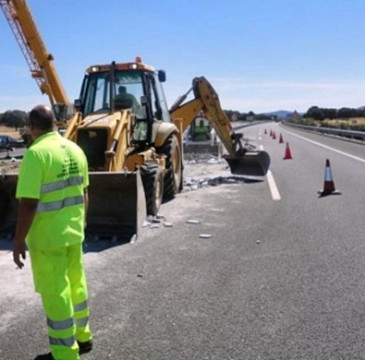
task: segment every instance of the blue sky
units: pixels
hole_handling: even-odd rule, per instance
[[[70,99],[77,98],[85,69],[91,64],[132,61],[139,54],[144,62],[167,71],[167,81],[164,87],[169,105],[189,89],[193,78],[197,76],[205,76],[217,91],[223,108],[245,112],[252,111],[259,113],[283,109],[288,110],[306,111],[311,105],[339,108],[345,106],[356,107],[365,105],[365,28],[364,24],[365,0],[228,0],[224,1],[208,0],[142,0],[138,1],[114,0],[62,0],[27,0],[48,50],[55,58],[55,65]],[[35,81],[31,78],[28,67],[2,12],[0,12],[0,112],[10,109],[30,110],[37,103],[48,103],[48,98],[40,93]]]

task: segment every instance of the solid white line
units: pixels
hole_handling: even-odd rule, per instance
[[[317,142],[309,139],[297,134],[287,130],[286,131],[292,135],[297,137],[301,139],[316,145],[332,151],[345,156],[361,162],[365,163],[365,159],[360,157],[356,156],[350,154],[337,149],[331,147]]]
[[[269,187],[273,200],[281,200],[281,197],[277,187],[276,183],[272,174],[271,170],[268,170],[267,175],[266,175],[269,186]]]
[[[274,200],[276,201],[281,200],[281,197],[278,189],[273,175],[271,171],[272,170],[268,170],[266,176],[271,194],[273,199]],[[264,150],[264,147],[261,145],[258,147],[262,150]]]

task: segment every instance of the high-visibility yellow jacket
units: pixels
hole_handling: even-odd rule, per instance
[[[36,215],[26,238],[27,248],[39,251],[57,248],[82,242],[84,238],[84,190],[89,184],[87,161],[85,155],[79,146],[73,142],[63,137],[57,132],[49,132],[36,139],[30,148],[26,151],[20,167],[16,194],[16,198],[31,198],[39,200]]]

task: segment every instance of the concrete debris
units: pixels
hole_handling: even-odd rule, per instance
[[[219,164],[224,162],[224,161],[221,157],[212,155],[213,154],[199,153],[195,153],[191,154],[185,154],[184,158],[187,162],[189,164],[205,163],[210,164]]]
[[[149,227],[153,224],[150,222],[145,220],[142,225],[143,228]]]
[[[200,221],[198,220],[190,219],[185,222],[189,224],[194,224],[195,225],[200,224]]]
[[[130,243],[133,244],[137,241],[137,234],[134,234],[130,240]]]
[[[1,175],[4,176],[8,174],[17,174],[19,170],[19,167],[21,160],[19,160],[15,158],[12,158],[5,160],[6,159],[0,160],[0,163]]]
[[[151,228],[151,229],[155,228],[159,228],[161,224],[165,227],[173,227],[173,224],[170,222],[166,221],[166,220],[165,216],[159,214],[155,216],[151,215],[149,215],[142,225],[143,228]]]
[[[201,238],[211,238],[212,236],[212,234],[203,233],[198,236]]]
[[[210,164],[217,164],[222,163],[222,159],[220,159],[215,157],[210,159],[209,159],[207,163]]]
[[[221,176],[210,178],[208,178],[210,177],[197,179],[193,178],[187,178],[184,182],[184,186],[183,191],[189,191],[210,186],[215,186],[223,184],[232,184],[236,183],[245,182],[244,178],[240,176],[236,176],[232,175],[233,176]]]

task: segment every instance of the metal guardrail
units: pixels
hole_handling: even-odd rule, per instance
[[[283,124],[289,126],[299,128],[310,131],[317,132],[324,134],[334,135],[337,136],[349,138],[351,139],[365,141],[365,132],[360,131],[346,130],[341,129],[337,128],[329,128],[314,126],[309,126],[298,124],[287,122],[283,122]]]

